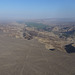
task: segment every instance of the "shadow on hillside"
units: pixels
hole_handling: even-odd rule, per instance
[[[65,49],[67,53],[75,53],[75,47],[72,46],[73,43],[70,44],[65,46]]]
[[[54,51],[56,49],[50,49],[48,50]]]

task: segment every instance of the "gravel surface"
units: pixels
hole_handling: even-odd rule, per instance
[[[34,39],[29,41],[30,40],[18,39],[14,38],[6,37],[2,34],[0,34],[0,75],[75,75],[75,53],[70,54],[55,50],[56,51],[52,51],[45,49],[44,45],[39,43],[40,42],[36,42],[38,41]]]

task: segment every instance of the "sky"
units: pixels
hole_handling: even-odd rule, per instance
[[[75,0],[0,0],[0,19],[36,19],[51,18],[75,18]]]

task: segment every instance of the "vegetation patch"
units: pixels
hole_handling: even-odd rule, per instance
[[[49,26],[41,23],[29,22],[24,23],[29,27],[34,27],[38,29],[39,31],[39,29],[46,30],[46,26],[47,27]]]

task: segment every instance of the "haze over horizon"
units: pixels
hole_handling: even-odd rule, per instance
[[[0,20],[3,19],[36,19],[51,18],[75,18],[75,0],[0,0]]]

